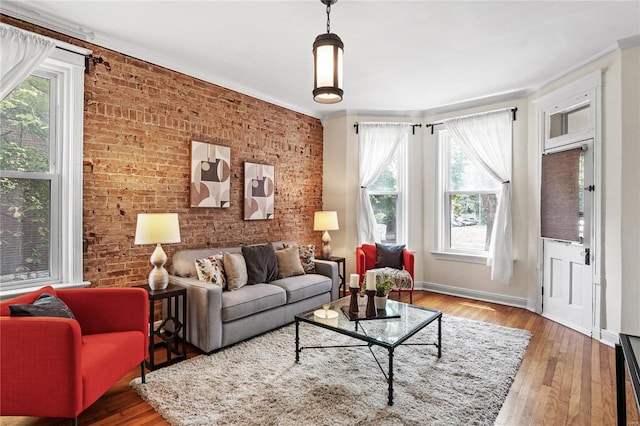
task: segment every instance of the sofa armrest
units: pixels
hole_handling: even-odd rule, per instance
[[[359,284],[362,285],[366,271],[366,256],[364,250],[360,247],[356,247],[356,272],[359,276]]]
[[[170,283],[187,289],[187,320],[188,324],[187,333],[187,341],[194,345],[205,352],[209,352],[218,349],[222,346],[222,297],[223,291],[221,287],[191,278],[179,277],[170,275],[169,280]]]
[[[316,273],[329,277],[332,281],[331,300],[337,300],[339,297],[339,293],[340,287],[338,265],[337,263],[329,260],[314,259],[316,269]]]
[[[6,317],[0,317],[0,406],[2,415],[33,415],[49,417],[74,417],[82,410],[83,400],[81,349],[82,336],[78,321],[66,318],[34,317]],[[27,407],[36,407],[37,411],[30,413]]]
[[[407,270],[411,276],[411,277],[415,282],[414,271],[414,265],[415,261],[414,257],[414,253],[408,250],[409,249],[404,249],[403,252],[403,266],[405,270]]]

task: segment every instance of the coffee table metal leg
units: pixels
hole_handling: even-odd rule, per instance
[[[389,358],[388,383],[388,405],[391,406],[393,405],[393,364],[394,349],[393,348],[389,348],[389,352],[388,356]]]
[[[295,362],[298,363],[299,361],[299,355],[300,351],[299,346],[299,321],[296,320],[295,323],[295,337],[296,353],[296,357]]]
[[[441,341],[441,321],[442,317],[439,317],[438,320],[438,358],[441,358],[441,353],[442,351],[441,346],[442,348]]]

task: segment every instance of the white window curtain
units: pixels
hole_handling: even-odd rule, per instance
[[[357,209],[357,225],[359,245],[366,243],[380,242],[380,238],[376,232],[376,223],[367,187],[375,182],[390,162],[393,154],[399,143],[408,136],[411,127],[410,123],[358,123],[359,147],[359,182],[360,188]]]
[[[482,167],[495,178],[502,182],[499,200],[494,220],[487,261],[487,265],[491,267],[491,279],[500,283],[508,283],[512,275],[513,269],[511,194],[512,164],[512,114],[510,109],[445,120],[443,123],[450,135],[461,147],[464,151],[478,166]]]
[[[4,24],[0,24],[0,100],[4,99],[7,95],[25,79],[50,53],[56,47],[55,43],[51,40],[29,32]]]

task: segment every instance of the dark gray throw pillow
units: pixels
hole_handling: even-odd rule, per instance
[[[279,274],[276,254],[272,244],[263,244],[265,245],[247,246],[242,246],[242,252],[246,264],[248,277],[247,284],[267,283],[276,280]]]
[[[29,316],[34,317],[56,317],[76,319],[70,309],[62,300],[57,297],[45,292],[40,295],[34,302],[33,304],[15,304],[9,305],[10,312],[10,316],[16,316],[25,317]]]
[[[376,261],[375,268],[381,268],[388,267],[396,269],[403,269],[403,251],[406,245],[399,245],[393,246],[376,243]]]

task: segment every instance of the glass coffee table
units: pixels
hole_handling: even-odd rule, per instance
[[[396,301],[388,300],[385,314],[386,318],[378,318],[374,319],[364,318],[350,319],[348,312],[350,298],[346,297],[330,303],[329,310],[339,313],[338,315],[327,319],[314,315],[315,311],[324,311],[322,307],[295,316],[295,322],[296,334],[295,338],[296,350],[296,364],[300,359],[300,354],[303,349],[336,348],[353,347],[368,347],[388,383],[388,405],[393,405],[393,358],[395,348],[401,345],[432,345],[437,347],[437,357],[441,358],[441,324],[442,312]],[[300,346],[300,322],[310,324],[361,340],[364,344],[322,346]],[[437,342],[429,343],[407,343],[406,341],[437,319],[438,329],[438,337]],[[388,352],[388,367],[387,373],[371,349],[374,345],[386,348]]]

